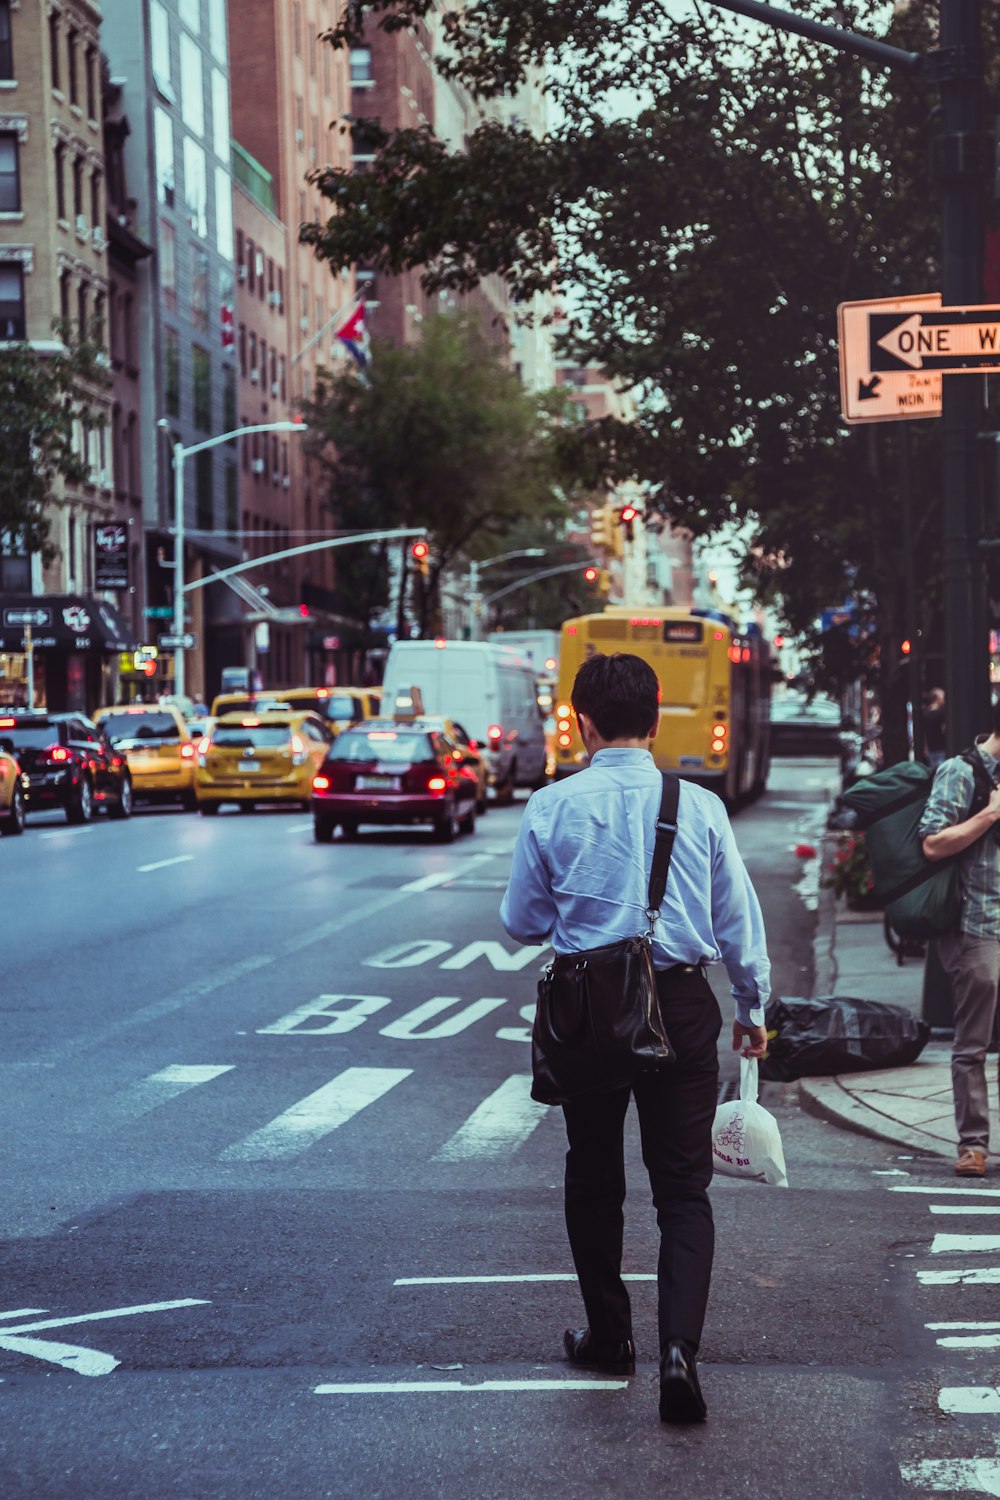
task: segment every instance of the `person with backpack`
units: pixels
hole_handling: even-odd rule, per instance
[[[961,896],[959,924],[938,936],[938,950],[943,968],[950,978],[954,999],[954,1035],[952,1051],[952,1082],[959,1152],[954,1171],[958,1176],[981,1178],[986,1172],[989,1142],[989,1112],[985,1060],[993,1031],[1000,980],[1000,800],[1000,704],[994,708],[991,734],[978,737],[973,751],[946,759],[938,768],[918,828],[925,857],[930,863],[947,860],[957,862]],[[977,755],[990,782],[988,801],[977,795],[978,769],[971,763],[971,754]]]

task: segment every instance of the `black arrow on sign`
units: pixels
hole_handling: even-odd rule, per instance
[[[876,399],[878,393],[878,389],[881,383],[881,377],[877,374],[871,376],[868,381],[859,380],[858,387],[858,400]]]

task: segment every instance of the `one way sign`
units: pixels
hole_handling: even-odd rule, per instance
[[[941,307],[941,294],[933,293],[892,299],[878,299],[840,304],[838,308],[838,325],[842,415],[849,424],[940,416],[942,408],[942,373],[918,365],[887,359],[878,350],[879,358],[872,358],[872,327],[876,319],[884,319],[879,332],[884,332],[887,325],[903,325],[921,313],[933,313]]]

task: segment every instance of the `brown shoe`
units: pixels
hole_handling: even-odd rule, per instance
[[[954,1169],[956,1175],[964,1177],[976,1177],[981,1178],[986,1175],[986,1167],[987,1155],[986,1151],[975,1147],[967,1147],[962,1149],[956,1162]]]

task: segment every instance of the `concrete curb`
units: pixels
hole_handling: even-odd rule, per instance
[[[808,1113],[840,1128],[893,1144],[906,1147],[923,1154],[946,1157],[954,1154],[954,1146],[945,1146],[941,1139],[907,1126],[862,1102],[845,1088],[838,1077],[832,1078],[811,1078],[798,1080],[800,1105]]]

